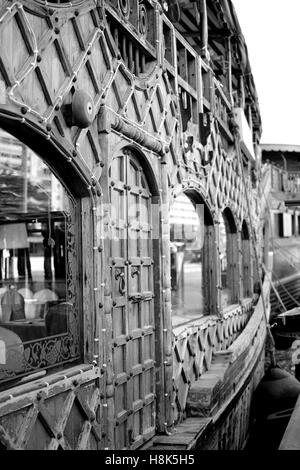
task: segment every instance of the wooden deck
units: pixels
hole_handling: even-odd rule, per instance
[[[212,418],[208,418],[190,417],[176,427],[176,431],[170,435],[161,435],[157,436],[143,447],[142,450],[189,450],[197,448],[200,442],[207,437],[209,426],[212,422]]]
[[[203,373],[199,379],[192,383],[187,396],[186,409],[187,418],[175,427],[172,433],[168,435],[158,435],[145,445],[142,449],[161,450],[176,449],[187,450],[191,449],[212,450],[239,449],[243,448],[248,438],[251,422],[249,413],[253,392],[264,374],[263,360],[264,354],[264,345],[266,334],[266,326],[261,297],[253,314],[244,330],[227,350],[214,353],[209,370]],[[270,305],[267,301],[269,289],[269,282],[265,281],[263,288],[263,293],[268,309]],[[223,439],[228,434],[229,438]]]

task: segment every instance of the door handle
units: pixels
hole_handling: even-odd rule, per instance
[[[131,277],[134,278],[132,277],[136,276],[140,274],[140,271],[137,267],[134,271],[132,268]]]
[[[118,280],[119,280],[119,290],[120,294],[124,295],[126,291],[125,284],[126,286],[125,279],[125,275],[123,271],[119,270],[120,271],[116,271],[115,275],[115,279]]]
[[[133,301],[134,302],[140,302],[144,300],[144,296],[140,294],[137,294],[129,296],[129,300]]]
[[[124,272],[120,270],[116,270],[115,277],[116,281],[117,280],[120,278],[124,278],[125,276]]]

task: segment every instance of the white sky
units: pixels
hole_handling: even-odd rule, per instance
[[[232,0],[246,41],[253,75],[257,90],[262,119],[263,131],[261,143],[290,144],[300,144],[300,0]]]

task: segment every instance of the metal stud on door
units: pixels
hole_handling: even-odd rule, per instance
[[[112,281],[113,309],[112,315],[113,323],[114,348],[113,353],[115,376],[115,401],[116,419],[115,436],[116,448],[135,449],[155,434],[155,412],[154,331],[153,274],[151,228],[151,196],[145,175],[136,157],[128,150],[113,160],[111,171],[111,180],[110,191],[112,206],[111,235],[111,254],[110,261]]]

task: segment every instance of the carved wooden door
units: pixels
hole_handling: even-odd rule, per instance
[[[125,152],[114,159],[110,171],[111,224],[112,228],[110,245],[111,249],[110,259],[113,305],[112,309],[113,345],[113,360],[115,375],[115,444],[118,449],[135,449],[155,434],[155,389],[154,350],[155,344],[152,245],[151,234],[151,194],[143,171],[138,161],[130,151]]]

